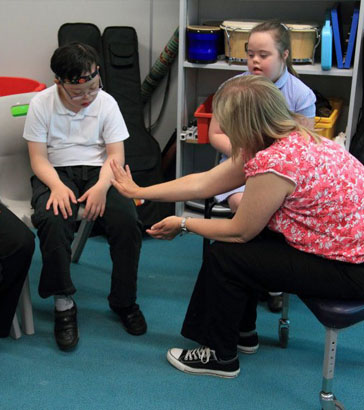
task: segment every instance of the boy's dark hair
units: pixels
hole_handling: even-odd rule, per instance
[[[51,58],[50,66],[54,74],[62,80],[71,80],[79,78],[86,72],[91,73],[92,67],[94,65],[99,66],[99,58],[97,52],[93,47],[83,43],[77,42],[71,42],[56,49]]]

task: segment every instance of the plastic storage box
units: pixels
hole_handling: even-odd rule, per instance
[[[329,98],[330,103],[333,109],[332,114],[328,117],[315,117],[315,131],[320,135],[327,138],[331,139],[336,136],[335,131],[336,126],[336,122],[339,116],[341,109],[343,101],[338,98]]]
[[[198,143],[208,143],[209,141],[208,135],[208,131],[212,115],[212,105],[213,93],[198,107],[194,114],[194,117],[197,118],[197,127]]]
[[[334,98],[329,98],[330,103],[333,109],[332,114],[328,117],[315,117],[315,131],[320,135],[327,138],[331,139],[335,137],[335,127],[337,119],[338,119],[343,101],[341,99],[332,97]],[[208,132],[209,127],[212,115],[212,103],[213,95],[210,95],[197,109],[194,114],[195,118],[197,118],[197,123],[198,143],[209,143]]]
[[[35,92],[38,92],[46,88],[46,85],[35,80],[30,79],[26,78],[16,77],[0,77],[0,98],[5,98],[2,101],[2,106],[7,106],[3,102],[7,101],[5,97],[20,95],[15,101],[14,98],[11,99],[12,103],[8,107],[10,110],[12,116],[15,117],[25,116],[28,110],[30,98],[34,95]],[[4,122],[2,125],[5,126]]]
[[[46,85],[34,80],[26,78],[16,77],[0,77],[0,96],[4,96],[31,92],[35,92],[40,91],[46,88]]]

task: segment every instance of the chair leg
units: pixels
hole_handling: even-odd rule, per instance
[[[27,276],[25,281],[23,287],[19,301],[19,306],[21,315],[21,319],[22,329],[26,335],[33,335],[35,332],[34,327],[33,314],[31,298],[29,282],[29,277]]]
[[[342,404],[336,400],[332,390],[335,366],[336,353],[337,347],[337,339],[339,330],[331,328],[326,328],[326,334],[325,347],[323,367],[323,373],[322,390],[320,393],[320,402],[323,410],[343,410],[344,408]]]
[[[10,335],[13,339],[18,339],[20,338],[22,334],[21,331],[17,317],[17,314],[15,313],[12,324],[11,328]]]
[[[78,262],[90,233],[91,233],[94,222],[93,221],[89,221],[85,219],[82,219],[80,226],[71,247],[72,254],[71,258],[72,262],[76,263]]]
[[[278,329],[280,346],[283,348],[286,348],[288,344],[289,335],[289,331],[290,321],[288,317],[289,305],[289,294],[287,293],[283,293],[283,303],[281,317],[279,320],[279,327]]]

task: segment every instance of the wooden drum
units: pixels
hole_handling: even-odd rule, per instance
[[[249,21],[245,22],[241,21],[224,21],[220,26],[224,31],[225,56],[230,62],[245,63],[247,62],[246,46],[248,41],[249,34],[251,29],[260,22],[254,21]]]
[[[314,56],[316,48],[319,43],[320,37],[317,25],[305,24],[294,24],[289,23],[285,24],[290,32],[291,41],[292,57],[292,63],[314,63]]]

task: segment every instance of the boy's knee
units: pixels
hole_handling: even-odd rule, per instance
[[[137,215],[119,214],[114,220],[113,224],[115,228],[119,230],[119,231],[128,232],[131,234],[134,232],[140,233],[142,229],[141,223],[138,218]]]
[[[76,228],[76,223],[74,218],[63,219],[62,214],[54,215],[53,210],[49,211],[46,211],[33,216],[32,221],[34,225],[38,231],[38,235],[42,234],[43,240],[46,236],[48,238],[52,238],[52,240],[61,241],[63,240],[65,236],[70,240],[72,240],[73,234]]]
[[[126,200],[114,202],[108,205],[105,213],[105,217],[109,220],[114,221],[112,222],[120,227],[128,227],[131,229],[138,226],[138,215],[134,204],[132,200],[126,199]]]
[[[51,226],[58,226],[63,225],[66,220],[65,220],[60,212],[58,215],[55,215],[52,209],[48,211],[45,210],[40,212],[34,213],[32,217],[32,221],[33,225],[37,228],[44,225]]]

